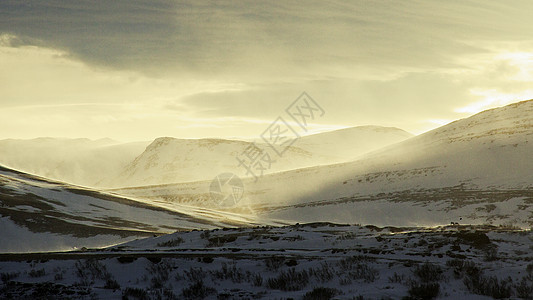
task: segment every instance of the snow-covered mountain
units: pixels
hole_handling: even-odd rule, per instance
[[[252,144],[243,141],[219,139],[180,139],[165,137],[154,140],[141,155],[125,167],[124,171],[109,182],[107,186],[121,187],[188,182],[202,180],[209,180],[221,173],[228,172],[246,176],[246,169],[239,165],[236,157],[243,153]],[[361,126],[306,136],[299,139],[281,156],[272,155],[272,163],[269,168],[265,166],[264,174],[319,165],[350,161],[355,157],[367,152],[407,139],[413,135],[397,128],[374,126]],[[262,149],[268,149],[268,145],[261,143],[255,144]]]
[[[143,142],[121,143],[108,139],[93,140],[85,139],[49,138],[39,138],[28,140],[22,140],[12,139],[0,140],[0,164],[15,169],[48,178],[85,186],[106,186],[107,180],[113,178],[142,151],[150,142]]]
[[[109,182],[109,186],[121,187],[173,183],[211,179],[222,172],[229,171],[237,173],[246,170],[240,167],[236,157],[251,145],[249,142],[220,139],[179,139],[168,137],[164,137],[155,139],[141,154],[125,167],[121,173]],[[311,153],[296,147],[290,147],[281,161],[272,164],[273,170],[281,170],[295,168],[304,165],[312,165],[315,158]]]
[[[257,182],[245,180],[245,197],[234,210],[299,222],[318,221],[351,222],[380,225],[433,225],[454,222],[479,224],[484,223],[502,224],[511,223],[523,226],[533,226],[533,171],[533,105],[533,101],[529,100],[482,112],[468,118],[456,121],[424,134],[370,153],[353,162],[302,169],[267,175]],[[123,190],[117,192],[153,199],[165,199],[171,202],[185,201],[206,207],[214,204],[208,200],[208,181],[155,188]]]
[[[210,228],[220,226],[322,221],[401,226],[424,226],[455,222],[471,224],[512,224],[525,227],[533,225],[533,171],[533,114],[533,101],[526,101],[486,111],[465,119],[459,120],[429,132],[366,154],[351,162],[320,166],[267,174],[256,182],[251,178],[244,178],[244,197],[236,207],[220,209],[210,198],[209,191],[210,180],[184,183],[117,189],[104,193],[49,180],[4,168],[0,169],[0,207],[2,228],[7,228],[0,238],[1,251],[19,251],[28,247],[41,250],[102,245],[142,235],[188,228]],[[209,139],[199,140],[179,140],[168,138],[160,138],[153,142],[135,161],[133,180],[143,181],[146,177],[159,183],[160,170],[167,170],[170,177],[181,176],[180,170],[194,179],[194,171],[220,173],[234,170],[224,168],[227,159],[231,163],[239,150],[250,145],[245,142]],[[279,161],[280,168],[293,168],[307,159],[311,162],[314,155],[298,146],[288,151],[286,162]],[[290,157],[301,157],[291,162]]]
[[[343,162],[352,161],[356,158],[361,155],[407,139],[413,136],[413,135],[401,129],[393,127],[371,126],[358,126],[305,136],[301,137],[295,145],[312,153],[329,157],[330,159],[329,164]]]
[[[0,167],[0,227],[2,231],[0,235],[0,252],[28,252],[70,250],[74,248],[104,246],[141,237],[187,229],[216,228],[227,226],[258,224],[269,224],[269,222],[242,217],[238,215],[210,210],[187,207],[182,205],[171,205],[148,203],[62,183]]]
[[[236,160],[237,155],[242,153],[251,143],[235,140],[213,139],[181,139],[162,137],[152,141],[121,143],[109,139],[91,140],[87,139],[41,138],[26,140],[8,139],[0,141],[0,164],[14,169],[48,178],[85,186],[103,188],[135,186],[195,181],[210,179],[222,172],[232,172],[245,175],[246,171]],[[307,136],[303,137],[281,157],[273,157],[272,167],[264,170],[264,174],[318,165],[349,161],[358,155],[404,140],[412,135],[400,129],[375,126],[361,126]],[[264,144],[256,143],[265,150],[269,147]]]

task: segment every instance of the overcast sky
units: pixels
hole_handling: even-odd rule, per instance
[[[107,137],[125,141],[151,139],[161,136],[188,137],[257,137],[304,90],[324,108],[325,114],[308,127],[313,131],[372,124],[398,127],[417,134],[491,107],[533,98],[533,22],[531,1],[259,1],[4,1],[0,1],[0,138],[29,138],[47,136],[102,138]]]

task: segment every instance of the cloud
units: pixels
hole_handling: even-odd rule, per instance
[[[37,135],[67,135],[143,139],[164,135],[187,137],[253,135],[278,116],[303,91],[307,91],[327,110],[324,118],[315,122],[316,129],[373,124],[400,127],[416,134],[439,125],[438,120],[452,120],[489,107],[528,97],[533,74],[533,39],[529,33],[533,23],[529,14],[533,5],[530,1],[517,1],[512,6],[496,1],[404,1],[392,4],[385,1],[311,1],[307,2],[247,1],[243,2],[136,0],[98,1],[6,1],[0,2],[0,103],[4,134]]]
[[[450,58],[458,54],[481,52],[480,47],[462,42],[466,40],[530,39],[529,34],[525,28],[531,24],[527,11],[532,4],[526,0],[512,6],[483,1],[460,2],[438,1],[404,1],[400,3],[355,1],[347,3],[342,1],[311,1],[307,3],[270,1],[221,2],[217,1],[142,1],[136,0],[63,2],[54,0],[43,2],[2,1],[0,5],[0,31],[8,32],[27,39],[37,39],[45,46],[65,50],[85,62],[107,67],[140,71],[155,75],[185,73],[201,77],[222,75],[249,79],[269,77],[311,77],[320,71],[322,76],[335,76],[359,68],[376,68],[393,72],[397,68],[451,68]]]
[[[11,46],[12,36],[0,35],[0,129],[0,138],[32,138],[40,136],[83,137],[95,138],[110,137],[121,140],[141,140],[152,139],[162,135],[190,137],[196,137],[211,134],[206,123],[205,130],[193,131],[184,130],[196,122],[190,116],[198,112],[191,107],[181,103],[178,109],[168,109],[167,105],[184,96],[206,91],[214,92],[237,89],[236,85],[215,81],[201,81],[195,80],[181,81],[165,78],[154,78],[130,71],[96,69],[74,58],[64,51],[50,48],[23,45]]]
[[[483,99],[480,101],[474,102],[462,107],[456,109],[455,111],[461,113],[465,113],[474,114],[481,111],[496,107],[503,106],[515,102],[518,100],[528,100],[533,99],[533,90],[529,89],[514,93],[503,93],[495,89],[479,90],[481,89],[474,89],[469,92],[472,94],[480,97]]]
[[[236,88],[234,84],[221,81],[194,80],[159,78],[148,77],[141,73],[121,70],[103,70],[92,66],[74,58],[67,52],[58,49],[27,45],[15,47],[9,46],[4,42],[0,47],[0,75],[2,79],[0,83],[0,106],[16,106],[39,103],[50,104],[87,103],[108,103],[141,102],[156,103],[200,92],[230,90]],[[0,35],[1,41],[12,40],[10,36]]]
[[[446,74],[418,72],[405,74],[398,78],[386,81],[380,80],[364,80],[344,79],[316,80],[294,83],[272,83],[268,85],[248,86],[246,89],[216,93],[200,93],[184,97],[175,101],[185,104],[200,115],[215,117],[231,116],[244,118],[248,117],[272,120],[279,116],[286,117],[285,110],[299,95],[303,91],[307,91],[326,111],[325,116],[315,121],[322,124],[344,124],[344,126],[355,126],[373,124],[400,127],[409,131],[420,132],[420,120],[425,118],[432,119],[452,119],[458,115],[454,108],[463,104],[465,100],[476,101],[476,97],[470,93],[464,85],[455,82],[452,76]],[[422,129],[429,129],[425,124]],[[432,123],[434,129],[436,124]]]

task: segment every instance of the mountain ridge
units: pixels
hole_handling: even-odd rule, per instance
[[[133,162],[126,166],[117,178],[111,181],[111,185],[115,188],[154,184],[158,185],[201,180],[209,180],[223,172],[232,172],[236,174],[244,174],[245,169],[239,164],[236,158],[246,150],[252,143],[243,141],[210,138],[194,139],[180,139],[169,137],[159,137],[149,144],[143,153],[136,157]],[[301,168],[308,166],[329,164],[335,162],[347,161],[352,157],[383,146],[395,143],[411,136],[408,132],[393,127],[371,126],[360,126],[301,137],[280,157],[276,156],[270,156],[273,162],[268,169],[264,170],[265,174]],[[268,151],[269,146],[262,141],[254,144]]]
[[[366,154],[355,161],[268,174],[256,182],[244,177],[245,197],[234,211],[251,211],[263,216],[301,222],[324,221],[367,223],[381,225],[414,225],[427,223],[438,224],[453,222],[462,219],[473,224],[511,222],[525,226],[533,226],[533,172],[533,161],[524,158],[533,156],[533,101],[529,100],[479,113],[443,126],[426,133]],[[170,186],[119,191],[119,193],[141,195],[148,198],[169,201],[187,201],[206,208],[213,204],[204,196],[208,193],[207,181]]]
[[[4,232],[0,237],[0,252],[26,252],[70,250],[83,247],[102,247],[137,238],[173,232],[179,230],[208,229],[229,226],[246,226],[269,223],[268,219],[258,223],[254,219],[211,210],[201,210],[180,205],[160,205],[156,202],[144,201],[137,199],[77,186],[14,170],[0,166],[0,224]]]

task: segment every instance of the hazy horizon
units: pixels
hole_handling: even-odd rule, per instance
[[[532,23],[529,13],[532,3],[525,1],[506,6],[496,1],[436,2],[410,1],[399,3],[357,1],[348,3],[338,1],[298,3],[256,2],[235,3],[164,1],[116,1],[94,5],[90,2],[64,3],[60,1],[36,2],[2,1],[0,7],[0,138],[34,138],[43,136],[98,139],[106,137],[122,141],[150,140],[162,136],[185,138],[220,137],[256,137],[281,114],[305,90],[324,108],[325,116],[309,124],[309,130],[315,132],[365,125],[396,127],[416,135],[486,109],[533,98],[533,39],[529,33]]]
[[[531,299],[533,292],[533,102],[533,2],[524,0],[505,2],[491,0],[317,1],[115,0],[111,1],[5,0],[0,1],[0,238],[0,298],[21,299],[419,299]]]

